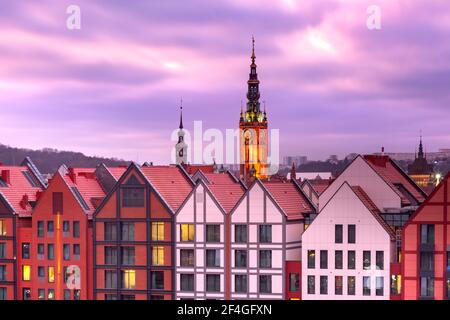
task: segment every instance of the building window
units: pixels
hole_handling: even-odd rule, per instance
[[[392,275],[391,278],[391,295],[400,295],[401,293],[401,275]]]
[[[259,283],[260,293],[272,293],[272,277],[269,275],[260,275],[259,278]]]
[[[74,300],[80,300],[81,296],[81,290],[79,289],[74,289],[73,292],[73,296]]]
[[[131,266],[135,264],[135,248],[133,247],[121,247],[121,264],[123,265],[127,265],[127,266],[131,265]]]
[[[327,269],[328,267],[328,251],[326,250],[321,250],[320,253],[320,269]]]
[[[348,225],[348,243],[352,244],[356,243],[356,225]]]
[[[54,283],[55,281],[55,270],[53,266],[49,266],[48,269],[48,282],[50,283]]]
[[[53,289],[48,289],[48,300],[54,300],[55,298],[55,290]]]
[[[181,232],[180,238],[181,240],[181,242],[193,242],[194,240],[194,225],[192,224],[181,224],[180,228]]]
[[[420,252],[420,271],[425,272],[430,272],[434,271],[434,253],[432,252]]]
[[[246,268],[247,266],[247,251],[245,250],[235,250],[235,267],[238,268]]]
[[[164,231],[164,222],[152,222],[151,226],[152,228],[152,241],[164,241],[165,237]]]
[[[49,237],[53,237],[54,233],[54,222],[52,221],[47,221],[47,234]]]
[[[25,281],[30,281],[31,277],[31,266],[27,265],[23,265],[22,270],[22,280]]]
[[[371,268],[371,252],[369,251],[363,251],[363,269],[366,270],[370,270]]]
[[[0,281],[6,281],[6,277],[7,275],[6,270],[7,272],[6,267],[6,265],[0,265]]]
[[[343,269],[343,251],[339,250],[335,251],[335,269]]]
[[[343,225],[339,224],[337,225],[335,225],[335,243],[338,244],[343,243]]]
[[[307,263],[308,269],[314,269],[315,267],[315,250],[308,250],[307,252],[308,256]]]
[[[247,288],[247,275],[235,275],[235,293],[246,293],[248,289]]]
[[[74,260],[80,260],[80,245],[78,244],[74,244],[73,247],[73,252]]]
[[[321,295],[325,295],[328,294],[328,276],[320,276],[320,293]]]
[[[105,294],[105,300],[117,300],[117,296],[112,294]]]
[[[104,248],[105,252],[105,264],[108,265],[116,265],[118,261],[117,258],[117,248],[115,247],[107,246]]]
[[[0,301],[8,300],[7,299],[7,288],[4,288],[0,287]]]
[[[152,271],[150,277],[151,275],[151,288],[155,290],[164,290],[164,271]]]
[[[270,225],[260,225],[259,228],[259,242],[262,243],[272,243],[272,226]]]
[[[123,207],[132,208],[139,208],[144,207],[145,203],[145,199],[144,192],[145,194],[145,189],[140,187],[141,188],[126,188],[122,189],[122,205]]]
[[[156,246],[152,247],[152,265],[155,266],[160,266],[164,265],[164,247],[160,246]]]
[[[121,300],[135,300],[135,295],[126,295],[122,294],[121,296],[120,294]]]
[[[133,289],[135,288],[136,280],[136,271],[134,270],[124,270],[121,272],[122,276],[122,289]]]
[[[215,275],[207,274],[206,277],[206,291],[209,292],[220,292],[220,275],[214,274]]]
[[[31,289],[29,288],[23,288],[22,291],[23,300],[31,300]]]
[[[115,222],[106,222],[104,223],[105,235],[105,240],[108,241],[116,241],[117,239],[117,226]]]
[[[54,260],[54,244],[48,244],[47,247],[47,259],[50,260]]]
[[[25,259],[29,259],[30,257],[30,243],[22,243],[22,258]],[[1,256],[1,251],[0,253],[0,258]]]
[[[300,288],[300,277],[298,273],[290,273],[289,276],[289,291],[292,292],[299,292]]]
[[[206,252],[206,266],[209,267],[220,267],[220,250],[216,249],[207,249]]]
[[[45,268],[42,266],[38,266],[38,277],[40,281],[43,281],[45,277]]]
[[[235,243],[247,243],[248,241],[248,230],[247,225],[235,225]]]
[[[38,260],[43,260],[44,258],[45,252],[45,248],[44,244],[38,244],[37,247],[37,256]]]
[[[270,250],[260,250],[259,253],[259,267],[262,268],[271,268],[272,266],[272,251]]]
[[[307,293],[310,294],[315,294],[315,276],[309,275],[307,278]]]
[[[384,252],[382,251],[376,251],[376,269],[379,270],[384,270]]]
[[[68,237],[70,232],[70,222],[68,221],[63,221],[63,235],[64,237]]]
[[[356,287],[356,281],[355,276],[348,276],[347,279],[347,294],[350,295],[355,295]]]
[[[110,270],[105,270],[105,288],[108,289],[117,289],[117,275],[116,271]]]
[[[431,277],[421,277],[420,280],[420,296],[423,298],[433,298],[434,296],[434,279]]]
[[[122,222],[121,225],[121,240],[124,241],[134,241],[135,237],[135,226],[134,222]]]
[[[376,277],[376,296],[383,296],[384,294],[384,277]]]
[[[4,220],[0,220],[0,236],[6,236],[7,234],[7,228],[6,221]]]
[[[435,233],[435,226],[430,224],[424,224],[426,225],[421,225],[421,244],[428,245],[434,245]]]
[[[63,244],[63,259],[66,261],[70,260],[70,245],[68,244]]]
[[[75,238],[79,238],[80,236],[80,222],[78,221],[74,221],[73,224],[73,237]]]
[[[370,277],[366,276],[364,276],[363,279],[363,295],[366,296],[370,296],[371,294],[371,281]]]
[[[68,289],[64,289],[64,300],[71,300],[71,291]]]
[[[194,291],[194,275],[192,274],[181,274],[180,277],[180,287],[181,291],[186,291],[190,292]]]
[[[335,276],[335,295],[342,295],[343,293],[343,277],[341,276]]]
[[[356,255],[355,251],[348,251],[348,269],[353,270],[355,269],[356,261]]]
[[[183,267],[193,267],[194,265],[194,250],[192,249],[181,249],[180,252],[180,265]]]
[[[206,225],[206,242],[220,242],[220,225]]]
[[[45,289],[38,289],[38,300],[45,300]]]
[[[37,236],[40,237],[44,237],[44,221],[38,221],[37,224]]]
[[[0,243],[0,259],[5,259],[6,255],[6,243]]]

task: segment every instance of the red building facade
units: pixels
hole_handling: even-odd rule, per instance
[[[403,235],[404,240],[403,245],[404,259],[402,267],[403,279],[403,299],[407,300],[428,299],[442,300],[446,299],[450,299],[450,230],[449,226],[450,216],[450,175],[448,175],[434,191],[430,196],[411,218],[404,228]]]

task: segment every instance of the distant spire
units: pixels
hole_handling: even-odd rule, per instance
[[[252,60],[252,64],[256,63],[255,62],[256,57],[255,54],[255,40],[253,35],[252,38],[252,54],[251,58]]]
[[[418,158],[424,158],[423,144],[422,139],[422,130],[420,133],[420,140],[419,147]]]
[[[183,101],[181,97],[180,108],[180,122],[179,129],[183,129],[183,120],[182,115],[183,105]]]

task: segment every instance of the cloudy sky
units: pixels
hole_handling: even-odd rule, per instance
[[[36,149],[47,147],[84,152],[89,155],[113,156],[131,160],[165,163],[170,161],[171,133],[177,127],[179,100],[183,98],[186,128],[192,129],[194,120],[203,120],[203,128],[235,128],[238,124],[241,100],[245,98],[250,59],[251,36],[255,35],[258,71],[261,82],[262,100],[266,101],[270,128],[280,129],[281,154],[307,155],[313,159],[322,159],[333,153],[343,156],[351,152],[366,153],[379,151],[382,145],[389,151],[414,151],[421,129],[428,152],[450,146],[450,5],[448,0],[245,0],[136,1],[132,0],[51,0],[47,1],[1,0],[0,8],[0,143]],[[81,30],[70,30],[66,28],[67,8],[71,3],[81,7]],[[368,30],[366,8],[373,3],[381,8],[381,30]]]

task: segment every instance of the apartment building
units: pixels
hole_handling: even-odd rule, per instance
[[[403,253],[404,257],[402,267],[403,280],[402,278],[403,290],[402,295],[404,300],[428,300],[432,299],[437,300],[450,300],[450,225],[450,173],[440,184],[418,210],[413,215],[406,225],[403,231]]]
[[[380,216],[380,211],[360,186],[352,186],[344,182],[322,209],[316,218],[303,234],[302,239],[302,296],[304,300],[390,300],[390,266],[395,260],[395,233]]]
[[[93,291],[94,299],[101,300],[140,300],[175,299],[175,254],[174,245],[175,239],[174,216],[187,197],[192,191],[194,184],[191,178],[181,166],[155,166],[149,165],[139,166],[133,163],[129,167],[105,198],[94,214],[93,241]]]
[[[197,171],[192,177],[196,184],[192,191],[175,217],[176,243],[176,299],[230,299],[230,236],[229,224],[230,212],[245,193],[245,186],[229,172],[220,173]]]
[[[315,213],[314,206],[305,195],[296,181],[280,182],[261,181],[257,179],[248,189],[231,213],[230,229],[231,233],[231,264],[230,268],[231,284],[231,299],[299,299],[301,295],[300,277],[301,269],[301,236],[304,230],[305,217]]]

